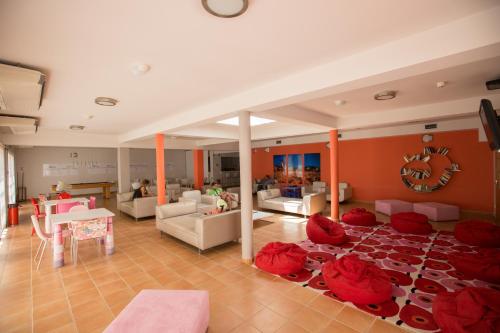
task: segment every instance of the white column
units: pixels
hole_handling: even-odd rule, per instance
[[[126,192],[130,191],[131,184],[130,179],[130,149],[128,148],[119,147],[117,150],[117,154],[118,187],[118,193]]]
[[[251,151],[251,139],[250,116],[250,111],[241,111],[239,115],[239,148],[240,170],[241,209],[241,236],[242,250],[242,260],[244,263],[251,264],[253,260],[253,224],[252,213],[253,209],[252,186],[252,176],[251,172],[252,168]]]

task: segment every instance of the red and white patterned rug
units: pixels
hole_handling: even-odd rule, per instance
[[[439,330],[432,316],[432,300],[439,291],[454,291],[469,286],[487,287],[500,291],[500,286],[469,278],[458,272],[448,263],[447,258],[449,253],[460,251],[472,253],[477,253],[477,248],[465,245],[456,240],[452,232],[436,232],[428,236],[422,236],[402,234],[394,230],[388,225],[380,225],[373,227],[354,227],[342,223],[349,238],[349,242],[340,246],[322,245],[315,244],[308,240],[303,241],[297,244],[308,252],[308,257],[305,269],[296,274],[285,275],[281,277],[343,302],[335,295],[329,291],[321,275],[321,267],[322,263],[334,257],[339,258],[344,255],[353,253],[358,254],[360,258],[374,263],[388,274],[393,282],[393,296],[391,300],[382,304],[372,305],[358,305],[348,302],[344,303],[363,310],[404,328],[420,332],[433,332]]]

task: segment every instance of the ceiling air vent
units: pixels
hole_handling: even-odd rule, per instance
[[[33,117],[22,116],[6,115],[2,115],[0,118],[0,132],[3,134],[33,134],[37,132],[39,121],[37,118]]]
[[[45,82],[45,75],[38,71],[13,64],[7,64],[0,61],[0,111],[12,114],[24,114],[36,111],[40,108],[42,101],[43,93]]]
[[[426,130],[432,129],[436,129],[437,128],[437,124],[435,123],[431,123],[433,124],[426,124],[424,125]]]

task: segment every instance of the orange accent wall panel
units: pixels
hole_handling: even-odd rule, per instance
[[[193,161],[194,181],[194,185],[195,189],[200,189],[203,187],[204,171],[203,150],[196,149],[198,150],[193,150]]]
[[[433,201],[458,205],[461,209],[491,213],[493,209],[494,190],[493,165],[493,153],[489,150],[487,142],[478,142],[478,129],[433,133],[434,140],[427,144],[422,142],[422,134],[376,138],[339,141],[339,181],[349,182],[353,188],[353,199],[361,201],[373,201],[377,199],[398,199],[415,202]],[[455,173],[450,181],[444,188],[432,193],[417,193],[405,187],[400,176],[400,169],[405,163],[402,157],[406,154],[411,155],[422,152],[425,146],[439,147],[443,146],[450,149],[448,155],[454,163],[458,163],[462,171]],[[269,152],[265,152],[263,148],[253,149],[253,174],[255,178],[262,178],[267,174],[272,175],[273,171],[272,156],[277,154],[308,153],[321,153],[321,179],[329,184],[330,174],[329,151],[325,143],[319,143],[271,147]],[[433,158],[430,163],[434,177],[438,177],[442,173],[443,161]]]
[[[157,201],[158,205],[162,205],[166,203],[165,192],[165,178],[164,155],[164,134],[156,134],[155,138],[156,146],[156,163],[157,185]]]

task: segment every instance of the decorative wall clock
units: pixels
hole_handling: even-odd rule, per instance
[[[406,154],[403,158],[405,162],[400,171],[401,178],[405,186],[414,191],[419,192],[431,192],[439,190],[447,184],[455,172],[461,171],[458,164],[453,162],[448,155],[449,149],[445,147],[436,148],[428,146],[429,147],[425,147],[422,154],[417,154],[410,156]],[[430,179],[432,172],[432,168],[428,162],[437,155],[447,159],[449,167],[445,168],[443,172],[437,181],[433,183],[416,183],[415,180],[421,180]],[[422,168],[410,167],[414,162],[418,162],[426,166]]]

